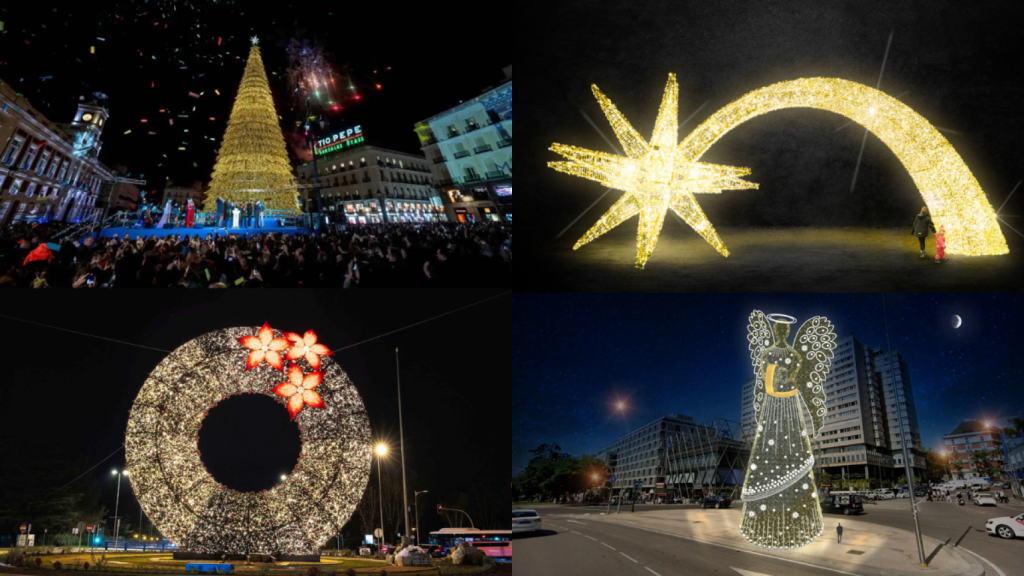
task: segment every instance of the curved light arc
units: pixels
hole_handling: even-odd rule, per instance
[[[697,162],[710,147],[728,132],[751,118],[776,110],[799,107],[806,107],[829,111],[845,116],[868,129],[891,149],[910,174],[929,209],[936,228],[945,225],[947,253],[962,255],[997,255],[1009,252],[994,211],[978,182],[953,147],[928,121],[900,101],[880,91],[855,82],[830,78],[810,78],[777,83],[747,94],[718,111],[688,135],[678,146],[691,161]]]

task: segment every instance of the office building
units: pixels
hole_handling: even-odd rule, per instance
[[[103,144],[100,139],[108,116],[107,110],[95,103],[81,103],[71,125],[59,125],[50,121],[8,85],[0,81],[0,226],[18,222],[57,220],[72,222],[90,222],[100,216],[97,200],[102,184],[113,180],[114,173],[97,159]]]
[[[445,207],[453,220],[463,222],[512,221],[512,70],[509,66],[505,71],[506,77],[500,86],[486,90],[482,95],[417,124],[416,129],[425,155],[432,168],[437,186],[441,189]]]
[[[819,436],[812,439],[816,473],[826,472],[835,477],[854,479],[878,478],[893,479],[905,475],[902,450],[903,430],[906,430],[915,478],[923,477],[925,465],[908,366],[898,350],[892,350],[892,362],[887,351],[863,345],[853,334],[837,339],[831,368],[824,385],[827,413]],[[744,440],[751,442],[754,436],[754,382],[752,378],[743,387],[741,421]],[[805,424],[810,429],[809,413],[805,412]]]
[[[639,482],[645,493],[651,490],[664,488],[666,473],[666,453],[670,434],[683,432],[684,427],[692,427],[696,425],[692,417],[676,414],[671,414],[655,420],[627,434],[601,450],[598,455],[611,469],[616,479],[612,486],[613,495],[632,490],[635,482]]]
[[[974,478],[990,476],[980,469],[986,463],[972,458],[975,453],[981,451],[988,451],[990,458],[988,463],[991,468],[1004,469],[1004,461],[1006,454],[1003,448],[1000,428],[975,421],[964,421],[949,434],[944,436],[944,443],[948,456],[949,464],[951,474],[956,478],[967,480]]]

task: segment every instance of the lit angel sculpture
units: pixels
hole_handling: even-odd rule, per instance
[[[833,356],[835,336],[831,323],[825,317],[815,317],[805,322],[796,335],[795,347],[788,344],[790,325],[796,322],[795,318],[780,314],[765,315],[756,309],[750,316],[748,339],[756,380],[754,404],[756,419],[756,430],[742,494],[744,504],[740,528],[741,535],[752,544],[771,549],[791,549],[809,544],[823,532],[823,520],[812,470],[814,461],[810,437],[819,435],[826,412],[824,384]],[[805,414],[809,414],[810,434],[805,426]]]
[[[637,268],[642,269],[653,252],[668,209],[674,211],[721,254],[727,257],[729,252],[693,196],[697,193],[720,193],[725,189],[756,189],[758,185],[739,178],[750,173],[749,169],[698,162],[688,157],[688,151],[677,146],[678,120],[678,86],[674,73],[670,75],[650,145],[641,137],[611,102],[593,85],[593,91],[628,156],[622,157],[554,143],[551,150],[567,158],[569,162],[550,162],[549,167],[561,172],[594,180],[608,187],[626,192],[574,246],[575,250],[597,238],[633,216],[639,213]]]

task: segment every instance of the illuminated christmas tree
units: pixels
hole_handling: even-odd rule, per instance
[[[233,202],[243,202],[262,200],[268,209],[277,210],[298,211],[297,188],[257,42],[254,37],[250,55],[215,168],[208,198],[222,197]]]

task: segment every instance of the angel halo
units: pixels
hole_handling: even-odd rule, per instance
[[[750,316],[748,328],[749,347],[756,381],[754,395],[756,430],[742,492],[743,506],[740,528],[741,535],[752,544],[770,549],[790,549],[803,546],[815,540],[823,532],[823,520],[813,473],[814,460],[810,438],[819,434],[827,411],[823,386],[834,355],[836,337],[831,323],[825,317],[812,317],[801,326],[795,337],[795,348],[788,343],[791,325],[797,323],[794,317],[781,314],[766,315],[756,309]]]

